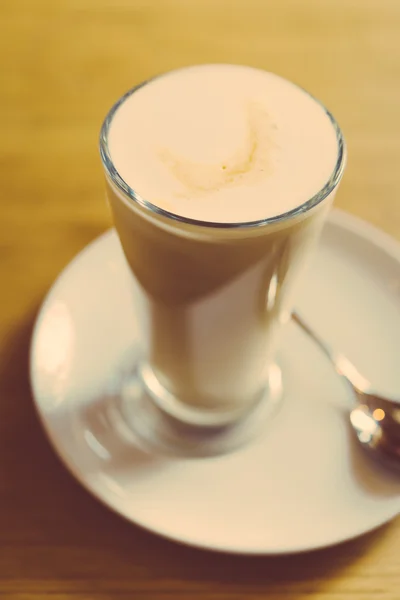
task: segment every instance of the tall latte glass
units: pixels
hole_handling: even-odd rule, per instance
[[[106,176],[107,193],[117,231],[132,274],[135,307],[140,333],[137,356],[132,372],[135,393],[125,395],[132,426],[143,440],[162,450],[201,453],[226,450],[255,433],[253,425],[268,419],[280,387],[280,372],[274,361],[278,337],[292,310],[296,283],[317,240],[344,169],[345,153],[343,137],[330,112],[300,88],[276,75],[248,67],[228,65],[203,65],[179,70],[155,78],[131,90],[115,104],[106,118],[101,133],[101,154]]]

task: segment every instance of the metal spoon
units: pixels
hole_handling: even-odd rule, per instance
[[[334,350],[314,332],[298,313],[294,312],[292,316],[293,321],[314,341],[329,359],[339,376],[343,377],[351,387],[355,395],[358,404],[350,413],[350,422],[362,446],[376,459],[386,466],[393,468],[400,473],[400,401],[384,397],[374,392],[371,384],[342,353]]]

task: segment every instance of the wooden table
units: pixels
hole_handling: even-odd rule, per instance
[[[170,543],[129,525],[102,507],[76,484],[53,455],[34,413],[27,372],[29,336],[37,307],[59,270],[87,243],[110,225],[97,146],[98,131],[106,110],[122,92],[151,74],[190,63],[213,61],[247,63],[272,70],[302,84],[330,107],[348,137],[349,167],[336,204],[369,220],[400,240],[400,2],[394,0],[172,0],[5,0],[0,4],[1,108],[1,203],[0,238],[2,278],[0,321],[1,356],[0,371],[0,597],[14,600],[153,599],[283,599],[364,600],[371,598],[390,600],[400,599],[400,520],[357,541],[317,553],[283,558],[244,558],[209,554]]]

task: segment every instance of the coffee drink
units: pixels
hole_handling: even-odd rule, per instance
[[[126,95],[111,112],[105,125],[103,155],[106,171],[108,196],[117,230],[126,258],[134,275],[136,299],[142,330],[142,364],[172,400],[167,410],[228,417],[246,410],[263,394],[279,331],[291,314],[295,284],[316,241],[343,169],[344,155],[341,133],[328,112],[303,90],[276,75],[249,67],[228,65],[202,65],[178,70],[151,80]]]

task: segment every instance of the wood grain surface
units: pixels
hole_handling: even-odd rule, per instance
[[[27,372],[29,337],[37,307],[59,271],[82,247],[110,225],[97,146],[98,130],[108,108],[125,90],[152,74],[187,64],[211,61],[246,63],[275,71],[303,85],[332,109],[347,137],[349,149],[349,166],[335,204],[374,223],[400,240],[400,2],[396,0],[47,0],[2,0],[0,4],[1,212],[0,227],[1,273],[0,336],[0,597],[14,600],[153,599],[244,599],[395,600],[400,598],[400,520],[359,540],[320,552],[283,558],[252,558],[215,555],[171,544],[124,522],[101,506],[78,486],[53,455],[34,413]]]

